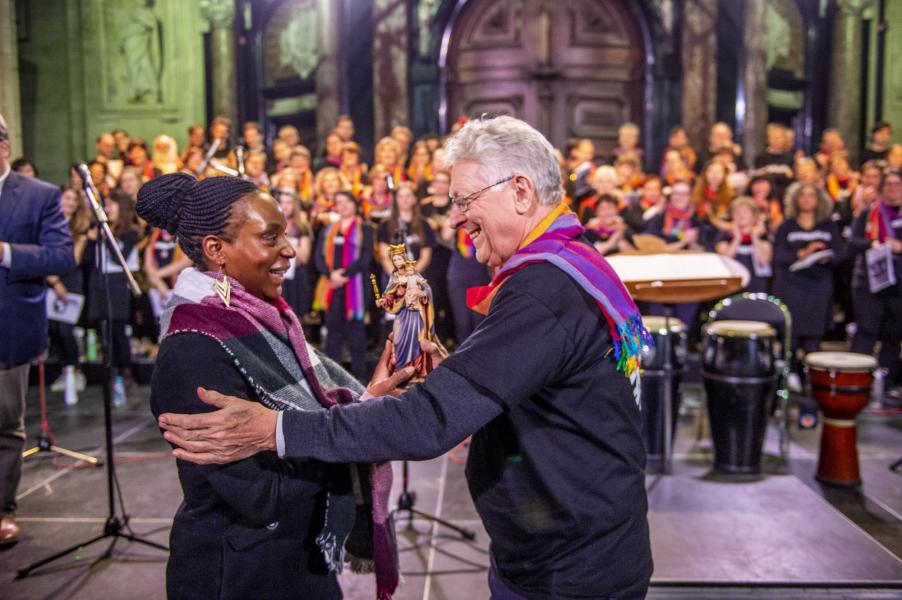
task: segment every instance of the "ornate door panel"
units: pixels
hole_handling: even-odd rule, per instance
[[[462,114],[477,116],[484,112],[511,114],[527,121],[545,133],[555,146],[562,147],[570,137],[587,137],[595,141],[599,154],[608,154],[616,144],[616,128],[625,121],[642,122],[644,53],[637,25],[624,0],[471,0],[465,6],[453,29],[448,62],[448,116],[452,121]]]

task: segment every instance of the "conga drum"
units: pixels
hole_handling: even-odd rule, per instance
[[[775,330],[765,322],[726,320],[712,323],[706,329],[703,374],[714,449],[714,467],[719,472],[727,474],[755,474],[760,472],[763,446],[768,418],[774,402],[778,376],[774,354]]]
[[[874,357],[862,354],[843,352],[814,352],[805,357],[805,369],[811,392],[824,416],[816,478],[823,483],[841,486],[856,486],[861,484],[858,458],[856,417],[870,401],[873,373],[878,365]]]
[[[665,352],[670,348],[671,362],[671,389],[672,393],[671,428],[671,440],[673,440],[681,400],[682,372],[686,354],[687,338],[686,328],[683,322],[675,318],[669,318],[669,329],[665,326],[665,317],[655,316],[643,316],[643,323],[653,338],[654,346],[643,350],[641,376],[641,397],[642,431],[646,449],[649,470],[655,470],[663,464],[665,437],[664,404],[666,380],[665,375]]]

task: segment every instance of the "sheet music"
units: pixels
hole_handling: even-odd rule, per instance
[[[822,260],[827,258],[831,258],[834,256],[834,252],[828,248],[814,253],[803,259],[798,260],[789,266],[789,271],[794,272],[809,268],[817,264]]]
[[[49,319],[71,324],[77,323],[81,312],[85,302],[85,296],[71,292],[67,293],[65,301],[61,300],[52,292],[47,292],[45,301],[46,305],[47,315]]]

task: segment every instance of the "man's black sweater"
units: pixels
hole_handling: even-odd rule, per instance
[[[502,580],[514,591],[531,599],[644,598],[652,570],[643,469],[645,456],[640,430],[640,414],[627,378],[615,368],[610,329],[596,302],[562,271],[546,262],[527,266],[508,278],[494,299],[488,315],[465,343],[423,382],[398,398],[381,398],[320,413],[284,412],[282,425],[287,456],[306,456],[333,462],[357,462],[402,459],[427,459],[440,455],[473,433],[467,468],[469,489],[492,542],[491,552]]]

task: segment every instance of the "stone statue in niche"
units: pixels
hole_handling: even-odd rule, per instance
[[[106,7],[108,16],[107,23],[114,22],[115,26],[107,29],[114,37],[114,45],[110,57],[113,62],[111,73],[110,100],[113,105],[157,105],[163,103],[163,78],[164,60],[162,23],[156,11],[155,0],[132,0],[126,3],[108,3]]]
[[[290,20],[287,25],[279,34],[280,68],[288,67],[302,79],[307,79],[317,67],[319,60],[317,49],[317,23],[316,6],[310,0],[303,0],[294,4]]]
[[[804,46],[805,36],[802,18],[794,0],[769,0],[766,9],[766,66],[768,70],[777,69],[789,72],[800,78],[804,76]]]
[[[421,58],[428,58],[429,54],[430,38],[430,25],[440,5],[440,0],[420,0],[417,9],[417,15],[418,27],[417,31],[418,41],[418,53]]]

